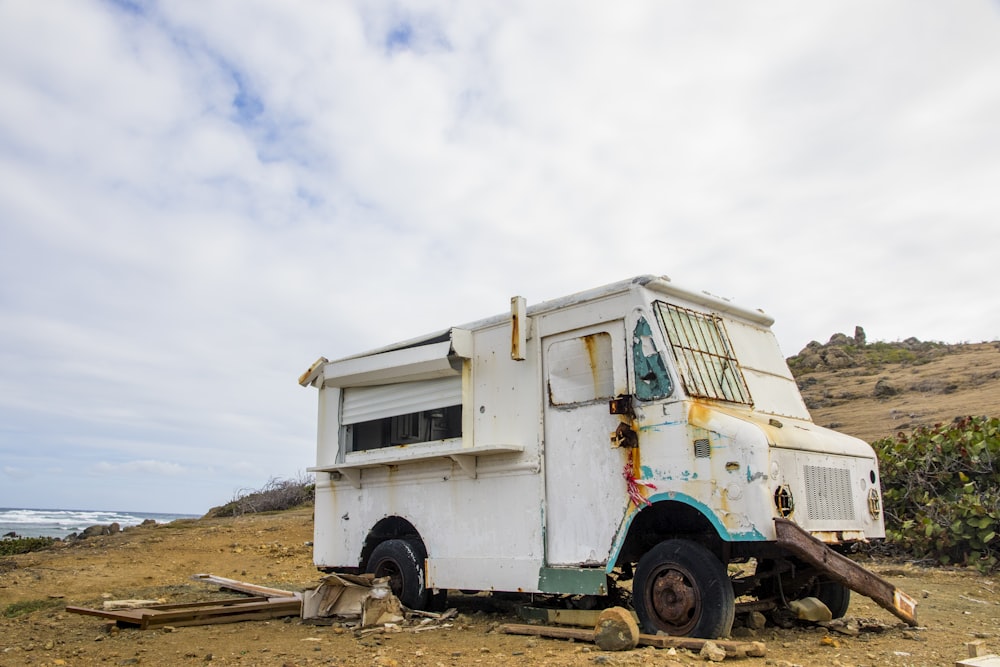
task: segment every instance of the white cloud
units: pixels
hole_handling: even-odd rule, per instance
[[[92,469],[95,474],[105,476],[157,475],[176,476],[189,472],[187,468],[177,463],[152,460],[134,460],[117,463],[102,461],[94,465]]]
[[[302,471],[312,460],[315,397],[294,381],[320,354],[332,358],[504,311],[513,293],[538,301],[641,273],[661,273],[772,313],[785,353],[861,323],[871,339],[975,340],[1000,337],[1000,301],[988,275],[1000,237],[997,196],[1000,95],[997,5],[980,1],[947,8],[932,2],[847,3],[639,3],[605,8],[566,3],[449,3],[199,2],[139,3],[53,1],[0,4],[0,357],[0,455],[21,470],[101,468],[109,476],[128,461],[177,462],[189,506],[178,508],[176,486],[156,490],[153,509],[197,512],[270,477]],[[125,503],[66,474],[54,504]],[[35,490],[14,484],[0,489],[0,505],[39,504]]]

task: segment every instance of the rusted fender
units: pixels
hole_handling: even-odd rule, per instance
[[[918,625],[916,615],[917,601],[887,581],[834,550],[791,521],[784,519],[774,518],[778,544],[787,550],[829,575],[832,579],[858,593],[866,596],[911,626]]]

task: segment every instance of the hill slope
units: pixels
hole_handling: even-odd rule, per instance
[[[852,337],[836,333],[827,344],[811,343],[798,354],[787,359],[815,423],[870,441],[918,427],[950,422],[956,417],[972,415],[1000,416],[1000,341],[954,345],[920,341],[914,338],[895,343],[868,343],[860,326]]]

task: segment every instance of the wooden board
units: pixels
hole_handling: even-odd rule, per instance
[[[683,648],[699,652],[706,642],[711,641],[726,652],[727,657],[765,657],[766,649],[763,642],[750,642],[726,640],[715,640],[657,635],[639,634],[639,646],[652,646],[658,648]],[[595,631],[575,628],[519,624],[504,624],[498,629],[505,633],[538,636],[557,639],[570,639],[581,641],[594,642]]]
[[[66,612],[95,616],[113,620],[120,626],[137,626],[141,629],[152,629],[169,625],[174,627],[238,622],[246,620],[256,620],[301,615],[301,599],[294,597],[271,598],[255,597],[237,599],[158,605],[135,609],[101,610],[67,606]]]

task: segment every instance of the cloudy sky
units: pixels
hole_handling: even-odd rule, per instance
[[[83,508],[199,513],[273,477],[297,477],[314,458],[315,392],[295,380],[318,356],[337,357],[506,311],[514,293],[536,302],[639,274],[655,273],[771,313],[785,355],[861,324],[871,340],[983,341],[1000,338],[1000,121],[1000,3],[983,1],[673,2],[594,3],[513,1],[329,2],[316,0],[0,0],[0,507]]]

